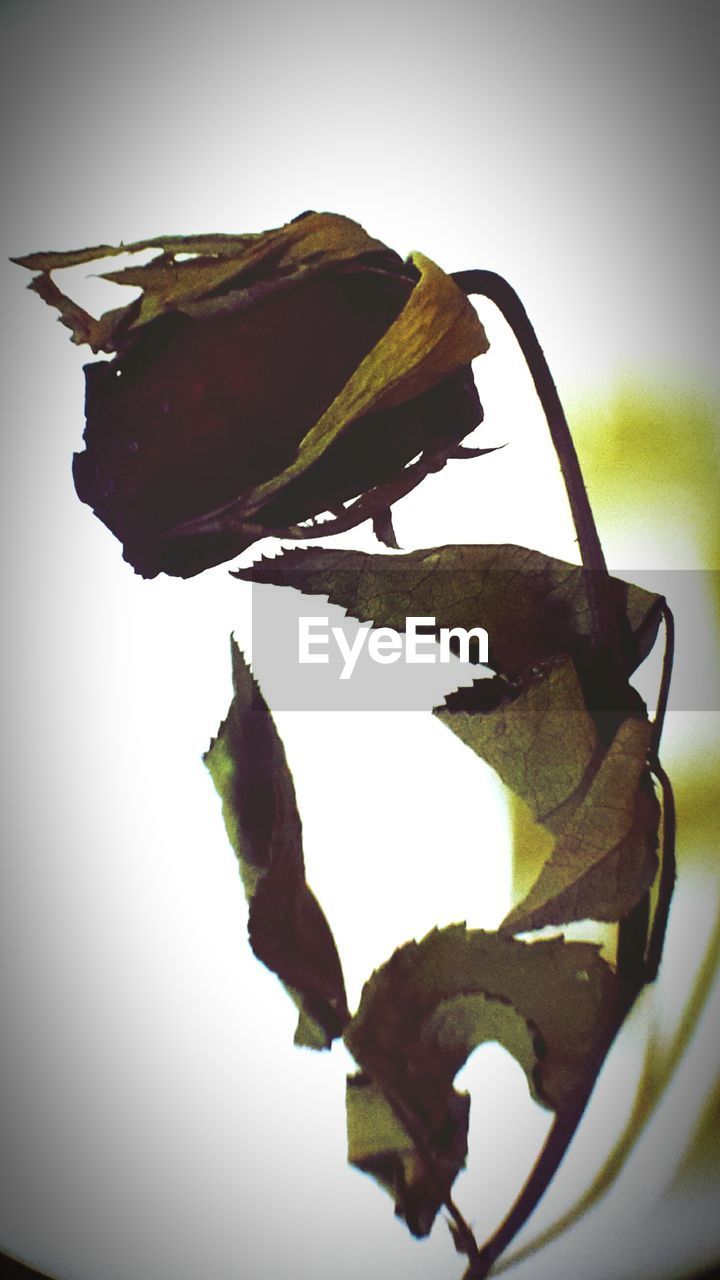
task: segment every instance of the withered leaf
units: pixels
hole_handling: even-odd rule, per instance
[[[505,784],[524,800],[535,820],[551,827],[552,815],[563,808],[579,790],[598,757],[600,746],[594,724],[585,704],[577,673],[570,657],[561,657],[541,664],[518,688],[496,680],[478,682],[469,690],[460,690],[446,699],[446,704],[435,709],[434,714],[478,755],[491,765]]]
[[[202,236],[163,236],[115,245],[102,244],[72,251],[42,251],[11,259],[28,269],[45,272],[82,265],[108,257],[140,252],[150,248],[157,249],[169,255],[176,253],[209,253],[224,256],[234,256],[245,248],[255,238],[251,235],[239,236],[219,234]]]
[[[489,666],[511,680],[522,676],[539,663],[558,654],[569,654],[579,661],[588,655],[591,637],[591,617],[588,596],[588,570],[516,545],[449,545],[391,556],[311,548],[293,550],[236,572],[239,578],[291,586],[305,593],[325,595],[360,620],[404,631],[407,616],[434,616],[438,627],[485,627],[489,635]],[[628,651],[622,656],[627,676],[649,653],[658,630],[662,604],[661,598],[636,586],[611,577],[609,587],[617,616],[628,621]]]
[[[501,928],[517,932],[584,919],[617,921],[626,915],[651,885],[657,869],[659,810],[647,764],[651,727],[648,721],[629,719],[622,724],[578,804],[559,815],[545,819],[545,824],[558,835],[551,855],[525,899],[510,911]]]
[[[366,983],[357,1013],[344,1032],[345,1043],[363,1070],[348,1082],[349,1160],[378,1178],[396,1197],[396,1209],[416,1235],[426,1235],[466,1156],[468,1101],[452,1089],[454,1076],[477,1045],[495,1039],[515,1055],[525,1071],[533,1096],[549,1109],[562,1110],[591,1086],[613,1025],[615,978],[595,946],[556,939],[531,943],[454,924],[401,947]]]
[[[526,803],[533,817],[557,837],[553,851],[526,899],[510,912],[502,927],[519,931],[584,919],[616,922],[629,912],[655,878],[659,812],[646,766],[650,732],[648,720],[629,718],[622,723],[608,749],[603,746],[585,704],[572,661],[566,657],[540,667],[516,690],[501,686],[496,707],[476,705],[498,682],[481,682],[475,689],[458,691],[434,714],[498,772],[503,782]]]
[[[591,648],[587,577],[584,569],[515,546],[450,546],[389,557],[323,550],[297,550],[236,572],[238,577],[296,587],[305,592],[323,594],[362,620],[403,630],[408,616],[435,617],[438,628],[484,626],[489,634],[489,664],[500,674],[449,696],[435,714],[492,767],[529,808],[532,816],[557,835],[556,847],[529,900],[510,915],[505,925],[519,930],[581,919],[617,920],[627,913],[652,882],[656,869],[658,810],[645,771],[649,729],[640,700],[628,685],[616,709],[599,706],[604,732],[599,730],[578,669],[593,676],[597,660]],[[661,598],[617,579],[609,580],[615,608],[626,620],[629,639],[623,660],[626,677],[648,652],[657,631],[662,605]]]
[[[356,222],[343,216],[310,213],[270,232],[237,236],[216,234],[196,236],[161,236],[114,246],[102,245],[74,251],[36,253],[12,259],[19,265],[41,273],[30,285],[55,307],[77,343],[87,343],[96,351],[114,352],[125,349],[141,328],[162,314],[172,311],[192,313],[193,305],[216,296],[231,284],[249,283],[261,269],[264,282],[332,266],[365,255],[376,254],[387,257],[389,250],[379,241],[372,239]],[[144,265],[132,264],[122,269],[105,273],[104,279],[143,289],[139,307],[134,302],[115,312],[111,327],[81,310],[54,285],[48,289],[51,272],[122,254],[142,252],[151,249],[158,249],[161,256]],[[218,299],[218,311],[227,310],[227,303]]]
[[[301,827],[292,780],[281,741],[269,711],[238,646],[233,641],[232,654],[234,696],[228,713],[204,758],[221,800],[225,825],[239,865],[249,907],[248,930],[253,952],[280,978],[300,1010],[295,1043],[318,1048],[327,1048],[349,1018],[341,967],[331,930],[305,879]]]
[[[466,1160],[469,1111],[469,1096],[450,1091],[447,1132],[432,1151],[432,1163],[423,1159],[409,1132],[403,1125],[380,1088],[364,1072],[347,1077],[346,1105],[348,1161],[361,1171],[370,1174],[394,1199],[398,1216],[403,1218],[415,1236],[427,1235],[448,1191]],[[416,1124],[409,1127],[417,1131]]]

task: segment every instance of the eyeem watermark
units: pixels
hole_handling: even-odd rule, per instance
[[[403,633],[389,627],[372,628],[370,624],[360,627],[351,640],[342,627],[330,625],[328,616],[300,616],[298,620],[298,640],[297,657],[300,664],[329,665],[331,643],[336,645],[343,663],[339,680],[350,680],[366,643],[369,658],[379,665],[389,665],[401,660],[412,665],[442,663],[448,664],[456,658],[463,662],[488,662],[488,633],[484,628],[438,627],[433,616],[408,616]]]
[[[494,674],[488,663],[488,635],[481,623],[486,622],[492,643],[500,639],[489,613],[471,607],[479,588],[475,574],[462,569],[448,570],[437,584],[438,602],[422,599],[427,567],[402,570],[401,558],[377,556],[386,566],[392,588],[392,615],[384,614],[391,626],[372,627],[370,622],[375,606],[371,591],[358,602],[366,620],[362,622],[323,595],[253,582],[250,599],[252,615],[251,659],[253,671],[272,711],[432,711],[458,688],[469,688]],[[666,596],[676,616],[677,644],[669,707],[673,710],[716,713],[720,707],[720,664],[714,603],[720,593],[720,572],[617,569],[617,576],[654,594]],[[663,643],[659,640],[631,679],[648,706],[655,704],[662,677]],[[536,633],[533,621],[526,636],[518,636],[519,651],[537,649],[540,663],[558,650],[552,632],[557,620],[562,633],[563,591],[555,595],[551,626]],[[537,574],[499,571],[492,571],[491,598],[537,591]],[[449,613],[447,602],[459,601],[463,607]],[[433,608],[436,617],[418,615]],[[351,575],[349,594],[357,588]]]

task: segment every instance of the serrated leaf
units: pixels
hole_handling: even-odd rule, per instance
[[[366,1093],[350,1099],[358,1081],[348,1087],[350,1159],[374,1174],[396,1195],[396,1208],[416,1234],[426,1234],[465,1158],[467,1117],[452,1086],[454,1076],[477,1045],[495,1039],[513,1053],[525,1070],[533,1096],[544,1105],[558,1111],[590,1088],[612,1029],[616,980],[594,945],[565,942],[561,938],[531,943],[454,924],[400,948],[366,983],[357,1013],[344,1032],[345,1042],[370,1082],[361,1084]],[[358,1108],[367,1107],[371,1122],[365,1145],[358,1133]],[[388,1106],[398,1121],[396,1132],[388,1115]]]
[[[403,630],[408,616],[434,617],[438,628],[484,626],[489,634],[489,663],[500,675],[451,695],[434,714],[497,771],[502,780],[527,804],[534,818],[558,836],[554,852],[526,903],[508,916],[507,928],[524,929],[588,918],[605,921],[623,918],[655,878],[659,814],[644,772],[649,730],[641,701],[630,686],[616,693],[617,707],[596,698],[603,689],[603,655],[593,652],[586,572],[582,569],[515,546],[482,547],[450,546],[393,557],[321,550],[292,551],[237,572],[236,576],[324,595],[364,621]],[[626,620],[628,638],[621,665],[627,677],[647,652],[657,630],[662,603],[659,597],[616,579],[609,580],[614,607]]]
[[[360,620],[404,631],[408,616],[434,616],[439,627],[484,627],[489,633],[489,667],[514,680],[549,658],[566,653],[580,662],[589,655],[592,628],[588,589],[588,570],[519,546],[504,544],[489,546],[449,545],[392,556],[311,548],[293,550],[238,571],[236,576],[250,580],[291,586],[307,594],[322,594]],[[650,651],[659,627],[662,598],[613,577],[609,588],[618,617],[628,622],[628,648],[621,661],[628,676]]]
[[[234,695],[230,709],[204,759],[222,801],[224,822],[238,861],[249,906],[248,931],[253,952],[280,978],[300,1011],[295,1043],[318,1048],[328,1047],[349,1017],[340,963],[331,930],[305,879],[301,827],[292,780],[281,741],[266,704],[237,645],[232,645]]]
[[[652,884],[657,868],[659,809],[646,763],[652,726],[646,721],[628,719],[621,726],[579,803],[559,820],[545,822],[558,836],[554,849],[527,897],[508,914],[501,928],[518,932],[585,919],[616,922],[628,913]]]

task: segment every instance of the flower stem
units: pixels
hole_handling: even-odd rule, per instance
[[[543,350],[521,300],[510,284],[499,274],[485,269],[453,273],[453,279],[466,293],[484,296],[495,304],[512,330],[525,359],[544,413],[564,481],[583,565],[588,572],[588,595],[596,644],[613,632],[607,589],[602,581],[607,575],[607,567],[576,450],[563,408]]]
[[[667,602],[663,600],[662,609],[662,615],[665,627],[665,648],[659,694],[653,724],[653,730],[650,747],[651,751],[651,757],[657,757],[667,708],[671,678],[674,661],[675,631],[674,616]]]
[[[535,1165],[512,1209],[494,1234],[479,1251],[479,1257],[471,1263],[464,1273],[463,1280],[484,1280],[495,1262],[530,1216],[546,1190],[561,1162],[583,1115],[590,1093],[589,1088],[579,1100],[557,1116]]]
[[[663,830],[661,868],[657,902],[648,945],[645,966],[645,982],[649,983],[655,981],[660,965],[676,878],[676,858],[675,851],[676,821],[674,797],[670,781],[656,754],[651,763],[652,770],[660,784],[663,798],[662,811],[662,824]]]
[[[454,1234],[457,1248],[468,1257],[470,1264],[467,1275],[482,1275],[482,1255],[472,1230],[461,1213],[449,1193],[444,1202],[454,1224]]]
[[[453,278],[466,293],[484,296],[497,306],[516,338],[534,382],[563,477],[584,569],[592,628],[592,641],[595,652],[602,652],[608,675],[607,691],[610,695],[627,683],[622,658],[627,638],[613,605],[607,567],[575,446],[562,405],[541,345],[518,295],[505,279],[492,271],[477,270],[455,273]],[[534,1167],[509,1214],[465,1273],[464,1280],[482,1280],[533,1212],[560,1165],[584,1113],[604,1057],[646,979],[645,953],[649,920],[649,895],[645,895],[619,926],[617,972],[619,996],[613,1031],[584,1091],[563,1112],[559,1113]],[[660,700],[663,710],[668,694],[664,680]]]

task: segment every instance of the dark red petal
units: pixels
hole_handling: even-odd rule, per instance
[[[74,473],[78,494],[126,544],[126,552],[143,573],[159,571],[151,567],[157,538],[176,524],[216,508],[277,473],[295,457],[298,444],[402,308],[413,286],[405,276],[369,271],[318,275],[303,285],[267,297],[249,309],[201,320],[175,315],[157,320],[124,357],[86,367],[86,451],[76,458]]]

